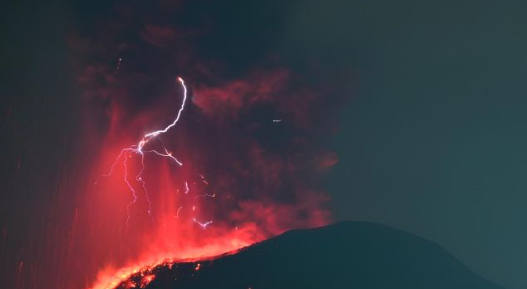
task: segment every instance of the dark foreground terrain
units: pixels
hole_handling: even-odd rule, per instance
[[[323,289],[347,288],[352,289],[499,289],[502,288],[476,275],[436,244],[418,237],[385,226],[361,222],[344,222],[320,228],[303,230],[294,230],[247,248],[236,254],[204,262],[175,264],[171,266],[161,266],[152,271],[152,276],[136,275],[118,288],[178,289],[302,289],[312,288]]]

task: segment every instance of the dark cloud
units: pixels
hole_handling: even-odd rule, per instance
[[[202,250],[212,253],[260,240],[292,228],[316,226],[329,222],[331,217],[326,205],[329,199],[324,192],[323,178],[328,169],[337,162],[337,155],[324,149],[325,139],[334,133],[334,119],[329,111],[342,100],[337,93],[343,84],[338,81],[315,81],[312,74],[290,68],[273,53],[253,54],[249,57],[232,58],[233,52],[248,56],[246,49],[269,42],[269,33],[255,39],[254,31],[248,30],[233,42],[222,28],[229,27],[227,22],[213,22],[224,12],[194,10],[193,4],[167,8],[164,2],[151,2],[144,10],[140,4],[118,4],[109,17],[99,19],[72,33],[70,40],[79,83],[83,90],[85,138],[86,147],[93,156],[93,171],[87,173],[97,179],[110,168],[121,149],[139,141],[146,132],[159,129],[172,121],[181,102],[182,89],[175,78],[181,75],[187,83],[190,98],[181,120],[173,130],[148,144],[148,149],[168,149],[185,165],[180,168],[156,156],[146,155],[144,178],[149,197],[135,180],[130,181],[136,189],[136,201],[129,205],[131,193],[123,181],[123,163],[119,162],[112,177],[98,181],[97,187],[88,189],[80,198],[85,229],[77,231],[79,240],[90,239],[88,244],[79,241],[79,248],[88,254],[95,272],[110,262],[122,267],[131,261],[140,262],[152,261],[161,255],[179,257],[206,244],[224,244],[213,250]],[[131,226],[124,235],[108,235],[112,228],[122,227],[125,220]],[[137,156],[131,156],[126,167],[133,172],[140,170]],[[214,221],[205,232],[195,222]],[[104,245],[112,252],[111,256],[95,248]],[[108,220],[104,227],[97,227],[98,220]],[[183,194],[187,182],[191,192],[189,196]],[[208,39],[221,40],[213,47]],[[106,277],[116,272],[105,270]],[[237,27],[232,32],[243,33]]]

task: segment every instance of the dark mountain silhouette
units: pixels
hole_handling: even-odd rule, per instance
[[[171,266],[159,266],[151,272],[157,277],[148,284],[144,283],[145,276],[138,274],[129,279],[127,284],[123,283],[119,288],[178,289],[306,289],[310,288],[325,289],[475,289],[499,289],[502,288],[476,275],[447,252],[434,243],[401,231],[380,225],[362,222],[343,222],[320,228],[289,231],[279,236],[251,246],[233,255],[221,257],[210,261],[182,263]]]

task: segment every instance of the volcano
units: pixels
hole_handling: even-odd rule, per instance
[[[151,289],[194,289],[198,288],[233,289],[276,289],[280,288],[295,289],[316,288],[320,289],[355,288],[360,289],[497,289],[502,288],[478,276],[435,243],[398,230],[381,225],[363,222],[342,222],[332,225],[311,229],[293,230],[246,248],[236,253],[204,261],[163,264],[131,276],[116,287],[120,289],[142,288]]]

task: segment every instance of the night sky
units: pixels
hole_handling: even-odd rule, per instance
[[[280,59],[280,65],[300,74],[316,87],[337,85],[339,104],[330,108],[329,114],[337,118],[335,132],[317,139],[317,143],[337,153],[339,161],[324,178],[334,220],[363,220],[381,223],[421,236],[438,243],[476,272],[506,288],[519,289],[527,287],[527,229],[522,225],[527,216],[524,174],[527,169],[527,104],[525,83],[527,62],[526,4],[521,1],[364,1],[333,0],[323,1],[234,1],[206,1],[192,9],[210,10],[219,33],[210,38],[204,35],[197,54],[229,64],[232,75],[242,74],[250,65],[270,55]],[[16,275],[20,260],[28,259],[27,254],[36,255],[35,259],[46,259],[47,254],[67,254],[48,237],[67,238],[70,221],[60,217],[74,214],[75,185],[63,180],[83,180],[83,164],[92,156],[77,152],[90,143],[82,143],[82,88],[76,81],[74,64],[77,51],[71,48],[71,34],[84,29],[89,31],[98,20],[111,18],[112,6],[105,1],[78,3],[54,1],[41,4],[13,1],[0,14],[1,43],[0,58],[0,209],[0,276],[10,279]],[[41,254],[43,244],[49,250]]]

